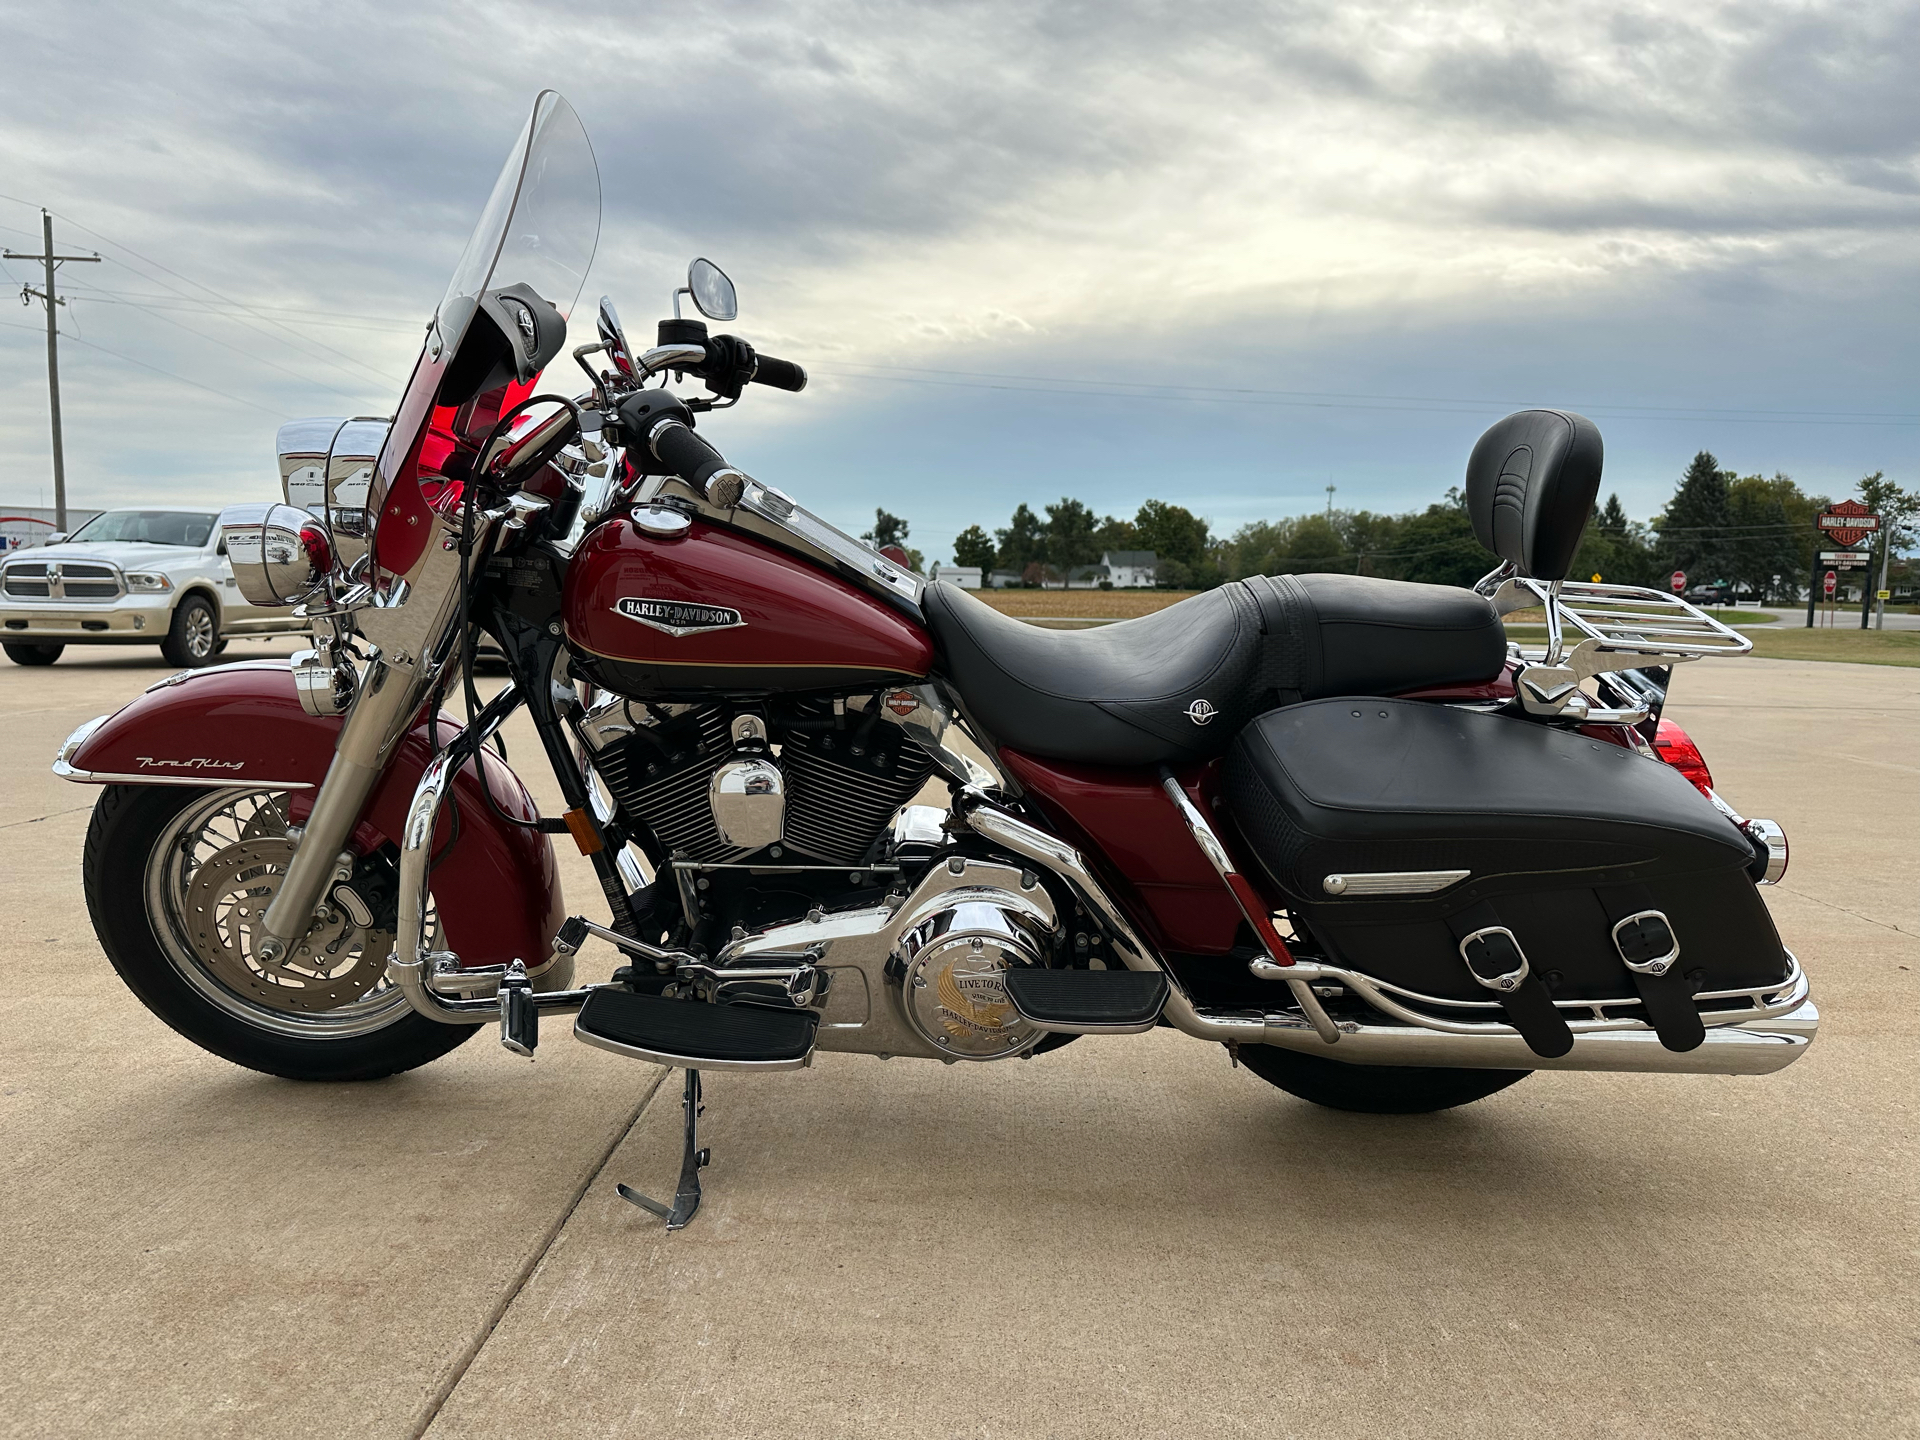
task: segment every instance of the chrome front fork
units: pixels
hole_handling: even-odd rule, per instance
[[[376,648],[340,732],[335,753],[281,885],[262,920],[261,955],[271,961],[306,934],[325,895],[336,858],[342,853],[374,788],[448,658],[452,638],[460,622],[458,528],[437,516],[422,554],[405,577],[393,581],[385,602],[351,612],[355,629]],[[476,562],[486,555],[493,516],[476,516],[473,552]]]

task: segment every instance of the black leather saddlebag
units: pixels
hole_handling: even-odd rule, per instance
[[[1562,1031],[1552,1001],[1640,999],[1670,1048],[1700,1043],[1695,994],[1781,982],[1790,963],[1749,872],[1756,858],[1749,840],[1675,769],[1631,750],[1531,722],[1413,701],[1349,698],[1314,701],[1266,713],[1242,731],[1226,758],[1223,796],[1251,854],[1330,960],[1423,995],[1461,1000],[1500,1000],[1530,1041]],[[1526,978],[1499,988],[1525,955]]]

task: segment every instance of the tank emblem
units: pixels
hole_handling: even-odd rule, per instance
[[[624,617],[676,637],[681,637],[744,625],[740,612],[733,609],[697,603],[622,596],[612,608]]]
[[[1218,712],[1211,702],[1203,698],[1198,698],[1184,712],[1195,725],[1204,726],[1211,722]]]

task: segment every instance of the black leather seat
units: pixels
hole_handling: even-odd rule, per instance
[[[922,602],[944,666],[971,721],[1000,744],[1040,757],[1122,766],[1201,761],[1222,754],[1246,722],[1277,705],[1332,695],[1397,693],[1429,686],[1487,681],[1499,673],[1506,654],[1504,632],[1488,601],[1468,590],[1348,575],[1322,574],[1233,582],[1144,617],[1081,632],[1044,629],[1007,617],[949,583],[929,585]]]

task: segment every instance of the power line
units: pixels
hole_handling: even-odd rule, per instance
[[[263,406],[227,391],[208,386],[163,368],[121,353],[68,332],[60,332],[62,337],[115,358],[241,405],[245,405],[277,418],[283,418],[283,412]],[[38,327],[7,321],[0,321],[0,326],[38,332]]]

